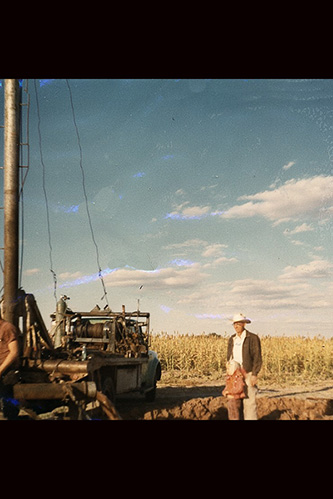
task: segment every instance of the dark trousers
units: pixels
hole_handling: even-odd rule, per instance
[[[228,419],[231,420],[238,420],[242,419],[242,399],[229,398],[227,402],[228,415]]]
[[[17,371],[12,370],[9,368],[3,375],[0,379],[0,409],[6,419],[16,419],[19,413],[19,403],[13,397],[13,383],[17,376]]]

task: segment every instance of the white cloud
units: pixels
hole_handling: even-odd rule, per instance
[[[211,262],[204,264],[203,267],[204,269],[213,267],[213,268],[225,263],[237,263],[238,261],[238,259],[234,257],[230,257],[230,258],[223,256],[216,259]]]
[[[30,268],[32,269],[28,269],[24,271],[24,275],[26,276],[30,276],[38,274],[40,271],[40,269],[38,268]]]
[[[211,190],[219,186],[217,185],[219,184],[213,184],[215,185],[203,186],[201,187],[200,190],[201,191]]]
[[[175,211],[167,214],[165,218],[178,219],[182,220],[199,219],[206,217],[208,215],[211,208],[208,206],[187,206],[188,202],[176,207]]]
[[[136,287],[138,288],[142,286],[157,290],[169,289],[186,289],[194,287],[200,283],[207,276],[201,270],[199,264],[194,263],[190,266],[183,266],[160,268],[152,271],[140,270],[128,268],[117,269],[104,277],[104,282],[107,287]]]
[[[283,185],[273,190],[269,190],[252,195],[245,195],[240,197],[239,200],[248,200],[247,204],[235,205],[221,215],[222,218],[247,218],[257,216],[261,216],[272,221],[277,222],[292,220],[298,220],[304,216],[319,217],[323,212],[330,214],[333,210],[333,176],[317,176],[312,178],[302,179],[294,179],[290,180]]]
[[[230,258],[224,256],[219,258],[212,263],[215,265],[217,265],[221,263],[234,263],[238,262],[238,259],[234,257],[230,257]]]
[[[303,281],[288,282],[272,280],[256,280],[246,279],[235,282],[231,289],[231,299],[226,303],[230,306],[236,307],[238,303],[246,303],[247,309],[263,310],[266,314],[268,310],[273,309],[278,310],[293,309],[293,311],[324,308],[330,309],[332,304],[332,291],[331,296],[325,287],[318,289],[307,282]]]
[[[163,249],[174,250],[192,249],[193,250],[203,248],[201,256],[208,259],[209,257],[213,261],[203,264],[202,269],[206,269],[211,267],[215,267],[221,264],[228,263],[233,263],[238,262],[238,259],[233,257],[230,258],[224,255],[224,249],[228,248],[228,245],[220,243],[216,243],[210,244],[208,242],[198,239],[192,239],[186,241],[182,243],[176,243],[165,246]],[[170,262],[177,264],[178,260],[177,259]],[[189,262],[186,260],[180,260],[180,262]],[[194,262],[189,261],[190,265],[193,265]]]
[[[163,247],[163,249],[168,249],[166,250],[173,249],[193,248],[194,248],[202,246],[206,246],[208,243],[205,241],[198,239],[191,239],[185,241],[181,243],[174,243]]]
[[[287,229],[282,233],[285,235],[293,235],[299,233],[312,231],[314,230],[313,226],[305,223],[302,224],[296,227],[292,230]]]
[[[202,255],[204,257],[212,257],[221,256],[223,252],[223,249],[227,248],[227,245],[219,243],[215,243],[217,244],[212,244],[207,246],[203,252]]]
[[[78,271],[73,273],[69,272],[66,272],[60,273],[58,277],[63,280],[68,280],[81,278],[83,276],[82,272]]]
[[[302,242],[298,240],[291,240],[291,243],[295,245],[296,246],[307,246],[306,243]]]
[[[242,303],[245,302],[248,309],[260,309],[265,310],[270,309],[274,309],[282,307],[291,307],[300,306],[302,297],[306,296],[309,288],[307,284],[301,286],[298,284],[292,286],[281,283],[277,283],[276,281],[267,279],[256,280],[244,279],[235,282],[231,289],[230,297],[227,303],[230,306],[236,307],[238,302]]]
[[[285,314],[287,310],[295,317],[300,313],[305,314],[308,310],[317,311],[330,311],[332,306],[332,298],[333,286],[314,286],[307,281],[301,280],[297,282],[269,279],[244,279],[233,281],[227,281],[222,284],[218,283],[213,284],[205,283],[197,290],[187,294],[178,300],[177,304],[197,311],[197,314],[232,314],[240,310],[252,316],[258,316],[269,317],[273,312]]]
[[[248,296],[252,296],[261,297],[265,299],[269,296],[272,297],[281,298],[285,295],[287,287],[285,283],[274,280],[268,279],[259,279],[255,280],[251,279],[236,280],[231,288],[231,294],[239,294]],[[299,292],[309,288],[309,284],[301,284],[297,283],[297,284],[288,285],[288,289],[290,290]]]
[[[296,281],[306,279],[317,279],[328,278],[332,276],[333,270],[333,263],[326,260],[317,258],[306,264],[302,264],[297,266],[286,266],[280,278],[281,280]]]
[[[222,320],[226,320],[227,318],[228,317],[224,314],[210,314],[204,313],[202,314],[194,314],[194,316],[198,319],[203,319]]]
[[[284,165],[282,169],[285,171],[289,170],[295,163],[295,161],[290,161],[290,162],[285,165]]]

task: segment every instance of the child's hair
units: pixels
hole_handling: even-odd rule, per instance
[[[226,365],[228,375],[232,375],[235,371],[241,367],[241,365],[233,359],[229,360]]]

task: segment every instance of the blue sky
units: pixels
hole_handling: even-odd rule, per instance
[[[188,333],[233,332],[228,319],[240,311],[252,319],[251,329],[260,334],[319,334],[331,336],[333,293],[332,279],[333,151],[333,80],[223,80],[209,79],[91,80],[69,80],[81,144],[88,203],[109,303],[113,311],[125,304],[128,310],[136,310],[138,298],[142,310],[151,312],[153,332]],[[57,276],[57,296],[68,294],[71,308],[90,310],[96,304],[105,305],[85,204],[80,166],[80,153],[65,79],[37,80],[46,191],[49,205],[53,268]],[[35,295],[47,325],[55,307],[49,250],[39,145],[34,80],[27,80],[30,99],[30,166],[24,189],[24,252],[21,287]],[[4,86],[1,79],[0,98],[2,117]],[[1,139],[0,151],[3,156],[3,144]]]

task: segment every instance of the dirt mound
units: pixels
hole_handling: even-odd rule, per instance
[[[154,404],[149,407],[148,404],[139,405],[127,409],[123,407],[120,413],[123,419],[166,420],[227,420],[227,401],[225,397],[210,397],[201,398],[193,398],[178,404],[165,403],[161,406]],[[333,419],[333,400],[329,399],[300,399],[289,397],[274,398],[262,397],[257,399],[258,409],[258,419],[265,420],[302,420]]]
[[[144,414],[144,419],[170,419],[193,420],[227,419],[227,407],[225,402],[222,397],[208,397],[204,398],[194,398],[184,402],[179,405],[172,407],[160,409],[154,409],[154,410]]]
[[[333,419],[333,399],[301,399],[294,397],[268,398],[262,397],[257,400],[258,404],[258,418],[264,420],[308,420],[329,419]]]

